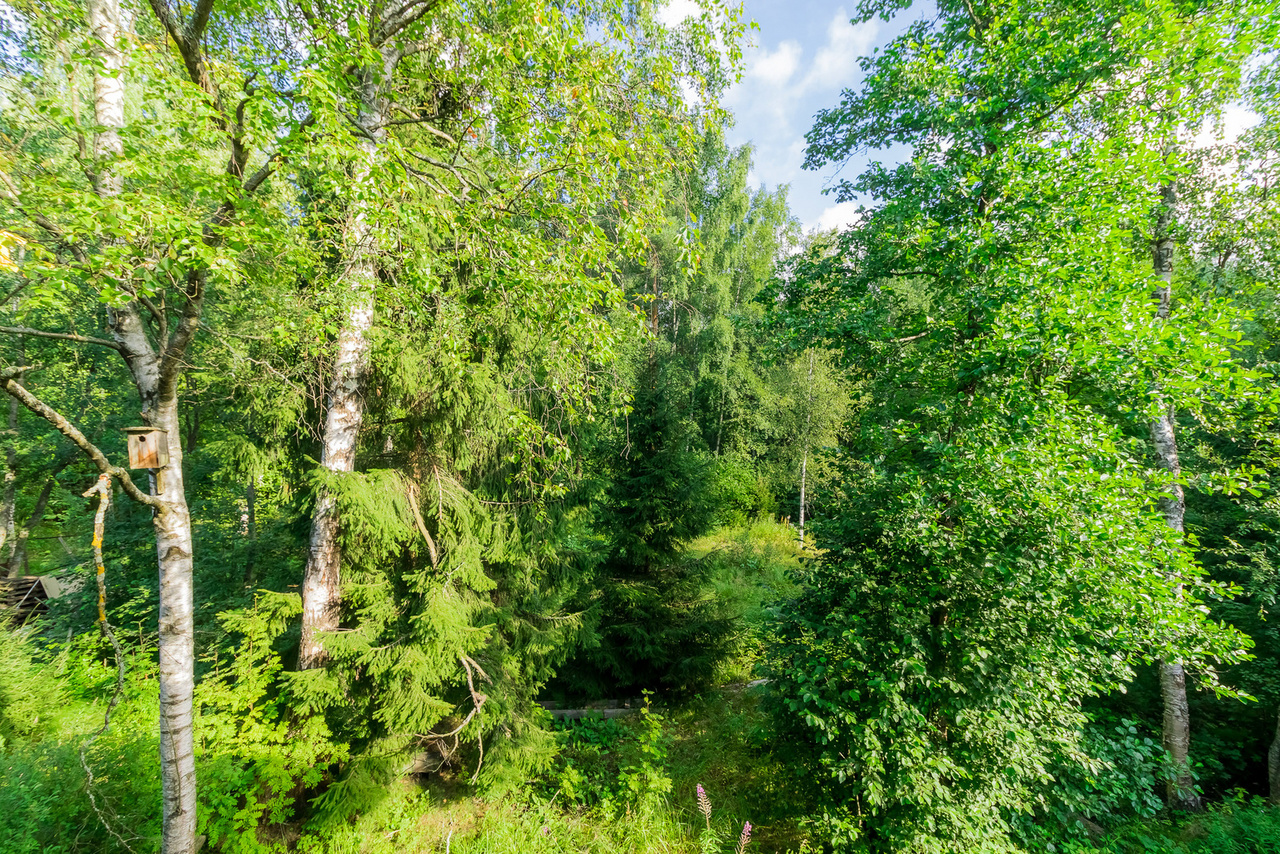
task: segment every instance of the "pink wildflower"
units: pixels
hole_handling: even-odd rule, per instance
[[[708,829],[710,829],[711,805],[709,798],[701,784],[697,784],[696,788],[699,811],[703,814],[707,824]]]

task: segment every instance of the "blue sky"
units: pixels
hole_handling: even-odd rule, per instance
[[[852,221],[856,203],[837,204],[833,196],[821,194],[839,168],[835,164],[816,172],[803,170],[805,136],[818,110],[837,105],[843,89],[857,89],[863,76],[858,60],[892,40],[916,15],[909,12],[888,23],[877,20],[853,26],[846,6],[826,0],[745,0],[745,14],[760,26],[749,35],[754,46],[745,50],[743,79],[727,94],[726,103],[737,119],[727,138],[731,144],[751,143],[755,150],[753,178],[771,188],[781,184],[789,184],[791,209],[807,229],[843,226]],[[841,173],[850,177],[859,174],[870,159],[899,160],[906,152],[885,151],[853,159]]]
[[[837,204],[833,196],[822,194],[841,168],[834,164],[817,172],[803,171],[805,136],[818,109],[837,105],[843,89],[858,89],[863,75],[858,61],[900,34],[912,21],[935,12],[932,0],[917,0],[912,7],[887,23],[878,19],[854,26],[849,21],[855,0],[743,0],[745,17],[758,23],[758,29],[749,33],[750,46],[745,50],[743,78],[726,94],[725,103],[735,114],[736,123],[727,136],[731,145],[752,144],[755,152],[752,182],[771,188],[787,183],[791,209],[807,229],[842,227],[853,221],[857,202]],[[1219,128],[1207,126],[1189,135],[1191,143],[1198,146],[1234,141],[1243,130],[1257,122],[1259,118],[1240,105],[1228,105]],[[856,177],[870,161],[901,162],[909,156],[909,150],[902,146],[853,157],[841,170],[841,176]],[[661,17],[673,24],[700,10],[695,0],[670,0]]]
[[[829,0],[745,0],[745,17],[758,23],[759,29],[748,34],[752,45],[745,50],[743,79],[726,94],[725,102],[737,119],[727,138],[732,145],[751,143],[755,151],[752,182],[770,187],[789,184],[791,209],[808,229],[842,226],[851,222],[856,203],[836,204],[834,197],[821,194],[837,171],[834,165],[817,172],[803,171],[805,136],[818,109],[837,105],[842,89],[859,87],[862,75],[858,60],[889,41],[920,13],[913,10],[888,23],[879,20],[857,25],[850,24],[852,1],[845,5]],[[905,158],[905,151],[885,151],[852,160],[842,174],[855,177],[870,159],[889,161]],[[672,0],[664,16],[674,22],[697,10],[692,0]]]

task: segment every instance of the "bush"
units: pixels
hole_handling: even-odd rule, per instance
[[[541,792],[584,806],[600,808],[608,815],[622,808],[653,805],[655,801],[670,792],[672,785],[667,766],[667,751],[670,739],[663,726],[664,716],[653,710],[647,697],[637,719],[628,721],[616,718],[590,718],[580,721],[560,720],[555,727],[562,747],[553,770],[540,785]]]
[[[1249,796],[1237,789],[1228,800],[1212,806],[1206,814],[1192,817],[1176,822],[1140,823],[1125,828],[1096,845],[1081,841],[1068,842],[1057,849],[1067,854],[1082,854],[1099,851],[1109,854],[1280,854],[1280,808],[1269,806],[1260,798]]]
[[[160,794],[154,666],[146,654],[129,657],[125,690],[109,729],[86,747],[86,759],[94,775],[93,792],[97,807],[90,799],[79,747],[101,726],[106,702],[115,688],[115,666],[99,656],[103,643],[95,631],[59,648],[55,661],[42,660],[42,655],[28,640],[10,632],[0,632],[0,696],[5,700],[0,716],[9,738],[0,753],[0,835],[6,854],[92,854],[145,850],[157,844],[160,828]]]

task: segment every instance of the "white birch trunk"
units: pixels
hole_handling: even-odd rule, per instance
[[[20,574],[20,570],[14,559],[16,547],[15,531],[17,459],[16,448],[18,440],[17,427],[17,400],[11,397],[8,424],[9,435],[2,501],[0,505],[0,547],[5,547],[5,563],[8,568],[8,577],[15,577]]]
[[[813,375],[815,354],[811,350],[808,374],[808,385],[806,415],[806,424],[804,434],[804,446],[801,471],[798,521],[799,541],[800,546],[804,546],[804,536],[807,476],[807,458],[809,449],[813,403]]]
[[[349,290],[349,309],[339,333],[322,442],[321,465],[333,473],[350,473],[354,467],[356,446],[363,415],[363,381],[368,362],[377,278],[376,243],[368,198],[369,182],[379,153],[384,105],[378,91],[380,82],[372,68],[363,72],[359,123],[366,135],[360,139],[360,156],[353,174],[356,196],[348,224],[349,257],[339,286]],[[298,668],[307,669],[323,665],[326,657],[319,634],[339,627],[341,550],[338,541],[339,519],[334,496],[327,490],[321,489],[313,514],[309,553],[302,586],[303,612]]]
[[[175,381],[162,382],[161,362],[147,336],[135,303],[109,312],[109,325],[130,370],[142,402],[142,415],[152,426],[164,430],[169,449],[169,463],[160,473],[164,506],[154,517],[159,578],[159,624],[160,758],[162,789],[162,854],[194,854],[196,843],[196,789],[193,731],[194,648],[193,631],[193,554],[190,518],[185,493],[178,399]],[[100,129],[94,143],[96,189],[102,197],[115,197],[122,190],[122,179],[112,162],[124,153],[119,131],[124,125],[123,60],[116,44],[122,30],[119,0],[88,0],[89,26],[95,37],[94,54],[102,69],[94,74],[95,120]]]
[[[1163,744],[1170,757],[1173,771],[1166,785],[1166,799],[1171,807],[1198,812],[1202,805],[1195,790],[1189,762],[1190,720],[1183,665],[1176,662],[1160,662],[1159,669],[1163,706]],[[1175,412],[1172,406],[1162,406],[1159,416],[1151,422],[1150,431],[1158,463],[1167,476],[1157,503],[1169,527],[1178,533],[1180,539],[1184,533],[1185,495],[1180,483],[1181,471],[1176,438]],[[1160,322],[1167,321],[1171,312],[1174,242],[1169,232],[1177,193],[1171,182],[1163,186],[1152,247],[1154,271],[1160,283],[1155,293],[1158,300],[1157,317]],[[1179,597],[1182,591],[1180,584],[1177,589]]]
[[[804,546],[805,505],[806,499],[807,459],[808,449],[806,446],[802,458],[802,462],[800,482],[799,509],[798,523],[799,541],[800,546]]]
[[[186,500],[182,463],[182,447],[177,395],[171,392],[164,395],[149,412],[151,425],[166,431],[170,463],[160,472],[161,496],[166,502],[164,510],[154,516],[160,588],[159,637],[160,734],[163,806],[163,829],[162,854],[191,854],[195,851],[196,819],[196,788],[193,731],[194,653],[193,610],[193,549],[190,516]]]
[[[257,498],[255,476],[250,476],[245,490],[246,500],[246,512],[244,518],[244,534],[247,540],[246,560],[244,576],[245,587],[250,587],[255,583],[256,574],[257,541],[256,502]]]
[[[95,40],[94,55],[101,68],[94,73],[94,104],[95,120],[100,129],[95,137],[93,151],[95,166],[96,189],[102,196],[117,196],[122,189],[122,178],[111,166],[111,161],[123,155],[123,146],[119,131],[124,125],[124,95],[122,74],[123,60],[117,44],[121,28],[121,12],[118,0],[88,0],[88,24]]]

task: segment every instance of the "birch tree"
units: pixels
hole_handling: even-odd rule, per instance
[[[352,196],[340,242],[344,254],[336,284],[348,307],[338,329],[321,440],[321,466],[332,473],[352,472],[363,411],[362,386],[368,362],[377,280],[376,263],[379,239],[374,222],[377,193],[372,183],[383,155],[382,149],[387,134],[391,92],[401,61],[412,51],[436,48],[419,22],[429,19],[441,2],[430,1],[399,6],[381,3],[351,9],[346,17],[335,17],[327,7],[300,6],[314,33],[330,31],[340,38],[354,40],[368,55],[349,73],[354,96],[350,106],[356,149],[350,175]],[[303,617],[298,666],[304,670],[324,663],[324,653],[318,634],[338,627],[340,599],[338,521],[334,497],[330,491],[321,488],[313,513],[308,557],[302,584]],[[426,41],[414,45],[414,37]]]
[[[1175,303],[1167,323],[1153,311],[1152,210],[1160,204],[1158,188],[1175,180],[1149,96],[1177,80],[1201,80],[1197,100],[1178,103],[1178,124],[1228,97],[1248,49],[1252,22],[1224,6],[1183,12],[1162,2],[1090,6],[1033,2],[1013,4],[947,3],[865,64],[866,86],[820,116],[809,136],[809,166],[838,163],[860,149],[904,141],[914,146],[913,162],[893,171],[876,165],[836,189],[839,199],[874,199],[860,224],[839,236],[838,251],[799,256],[779,293],[780,325],[833,348],[866,385],[869,402],[851,431],[860,454],[844,453],[835,498],[842,510],[813,529],[826,554],[781,626],[774,678],[782,680],[778,718],[789,734],[815,746],[809,760],[829,776],[838,828],[880,851],[1004,850],[1016,844],[1007,816],[1038,800],[1053,766],[1081,762],[1082,698],[1122,688],[1147,657],[1183,662],[1190,649],[1215,650],[1196,665],[1210,675],[1215,661],[1239,661],[1244,641],[1197,615],[1195,599],[1213,594],[1175,522],[1152,510],[1161,490],[1176,514],[1173,410],[1215,420],[1203,393],[1247,407],[1258,400],[1256,373],[1232,364],[1240,314],[1209,303]],[[1130,431],[1154,435],[1159,454],[1133,453],[1123,437]],[[885,4],[863,8],[865,19],[898,8]],[[1124,222],[1145,230],[1138,242]]]
[[[1186,810],[1200,810],[1200,802],[1190,770],[1190,715],[1186,692],[1186,673],[1180,661],[1162,661],[1159,666],[1161,692],[1164,706],[1162,740],[1171,760],[1172,772],[1167,784],[1167,798],[1170,804]],[[1149,426],[1157,463],[1167,477],[1158,499],[1158,505],[1167,525],[1180,537],[1185,533],[1184,522],[1186,507],[1176,433],[1176,410],[1158,399],[1160,410]],[[1171,182],[1161,187],[1152,242],[1154,274],[1158,283],[1155,292],[1157,321],[1163,323],[1170,319],[1172,303],[1174,241],[1171,232],[1173,210],[1176,203],[1176,188]]]
[[[313,34],[346,33],[373,59],[346,77],[336,111],[356,133],[340,248],[342,260],[333,285],[345,304],[333,342],[320,460],[328,486],[321,485],[312,518],[310,551],[303,582],[303,624],[299,666],[308,670],[326,662],[322,636],[338,627],[341,616],[341,520],[332,483],[356,469],[368,368],[378,304],[392,289],[379,281],[392,270],[404,284],[439,280],[440,271],[465,267],[506,279],[501,292],[481,296],[468,308],[479,314],[492,300],[525,302],[531,317],[553,304],[557,313],[576,305],[586,323],[569,333],[564,351],[607,358],[610,334],[597,315],[617,298],[609,278],[617,257],[638,251],[645,224],[660,215],[662,185],[654,177],[694,144],[694,119],[673,102],[675,80],[685,79],[710,96],[724,72],[715,58],[699,69],[680,65],[667,45],[672,36],[646,13],[624,14],[606,2],[567,10],[551,4],[424,4],[353,9],[347,18],[334,18],[330,7],[304,11]],[[732,15],[707,13],[701,26],[721,29],[733,45],[737,25]],[[438,236],[392,258],[388,247],[425,232]],[[694,51],[704,53],[708,40],[694,32]],[[529,234],[528,223],[542,223],[545,235]],[[581,253],[576,263],[564,256],[568,246]],[[342,57],[349,44],[328,47]]]
[[[33,151],[11,148],[2,178],[9,221],[21,224],[30,249],[20,271],[28,297],[68,318],[81,294],[101,302],[96,312],[105,334],[94,335],[14,324],[3,332],[117,351],[146,425],[158,431],[167,447],[168,463],[155,471],[152,489],[144,489],[65,417],[29,391],[21,381],[22,365],[5,370],[4,383],[8,393],[63,434],[133,499],[152,507],[159,579],[160,764],[163,793],[163,854],[189,854],[195,847],[196,788],[192,725],[194,674],[192,525],[186,497],[178,387],[212,291],[235,287],[237,256],[262,220],[252,200],[282,160],[296,129],[286,108],[282,127],[273,90],[254,86],[255,72],[211,57],[209,31],[214,2],[202,0],[184,17],[164,0],[154,0],[144,18],[113,0],[90,0],[86,33],[72,22],[27,16],[33,48],[52,40],[83,40],[91,62],[74,68],[65,88],[41,76],[20,102],[21,118],[51,134],[61,172],[44,169]],[[82,115],[79,88],[86,77],[92,79],[92,111]],[[255,153],[253,139],[281,140],[277,151]],[[192,179],[176,186],[166,180],[176,171]],[[49,62],[41,70],[56,77],[59,66]]]

